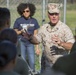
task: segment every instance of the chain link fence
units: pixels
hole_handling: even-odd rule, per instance
[[[34,16],[32,17],[34,17],[38,20],[39,24],[40,25],[41,25],[46,22],[47,22],[48,18],[47,17],[47,11],[46,13],[47,10],[46,9],[47,3],[53,2],[62,3],[62,5],[64,0],[0,0],[0,6],[2,7],[6,7],[10,9],[11,15],[11,27],[12,27],[17,17],[19,17],[19,14],[17,12],[17,6],[21,3],[28,3],[29,2],[35,4],[36,8],[36,12]]]

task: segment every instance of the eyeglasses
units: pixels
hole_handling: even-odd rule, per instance
[[[53,16],[54,15],[58,16],[60,14],[58,13],[49,13],[48,11],[49,15]]]
[[[27,12],[27,13],[31,11],[27,10],[25,11],[23,11],[23,13]]]

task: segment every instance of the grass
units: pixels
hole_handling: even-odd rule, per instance
[[[76,10],[68,10],[66,14],[66,23],[71,29],[74,35],[75,35],[76,22]]]

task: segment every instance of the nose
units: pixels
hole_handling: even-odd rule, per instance
[[[56,17],[55,13],[53,16],[54,17]]]

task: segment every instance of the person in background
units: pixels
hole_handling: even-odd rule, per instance
[[[75,41],[70,51],[70,54],[74,52],[76,52],[76,41]]]
[[[18,45],[17,38],[17,33],[12,29],[10,29],[10,12],[8,8],[0,7],[0,42],[6,40],[13,42],[15,45],[16,43],[16,47]],[[14,70],[22,75],[26,75],[24,74],[28,75],[28,73],[29,75],[28,70],[29,72],[27,64],[20,56],[19,58],[18,50],[17,48],[17,53],[18,57],[17,58],[17,62],[15,66]]]
[[[0,31],[5,28],[9,28],[10,26],[10,13],[9,9],[4,7],[0,7]]]
[[[53,65],[52,68],[55,72],[61,72],[66,74],[67,75],[76,75],[76,57],[75,59],[76,55],[76,41],[73,45],[69,54],[59,58],[57,60]]]
[[[0,75],[20,75],[13,71],[13,69],[14,68],[16,61],[17,50],[16,46],[11,42],[6,40],[1,42],[0,43]]]
[[[4,41],[5,40],[10,41],[16,45],[16,47],[18,43],[17,38],[17,33],[13,30],[15,29],[8,28],[3,29],[0,33],[0,42]],[[22,57],[18,55],[18,53],[17,54],[16,63],[14,67],[14,71],[20,74],[21,75],[29,75],[29,69],[26,62],[22,59]],[[18,50],[16,51],[18,52]]]
[[[27,60],[28,57],[28,62],[30,67],[34,72],[35,70],[35,56],[34,45],[29,42],[28,40],[23,37],[23,33],[28,32],[31,34],[37,35],[35,34],[37,34],[37,30],[39,27],[39,25],[36,19],[32,17],[34,15],[36,8],[34,5],[35,4],[27,3],[20,3],[17,8],[17,12],[19,13],[20,17],[16,19],[16,20],[13,27],[14,29],[17,33],[19,38],[21,51],[21,55],[24,60]],[[35,51],[39,53],[38,48],[37,50],[38,51]],[[37,49],[38,47],[38,46],[37,44]]]
[[[62,6],[61,4],[53,3],[49,3],[47,7],[47,9],[48,17],[50,21],[42,26],[40,28],[37,35],[34,35],[36,36],[26,33],[24,34],[24,38],[27,38],[31,43],[36,44],[42,43],[44,47],[43,53],[42,53],[41,68],[41,73],[45,72],[48,68],[48,71],[51,66],[52,68],[52,66],[58,58],[66,55],[70,52],[71,49],[73,44],[75,41],[73,34],[71,30],[67,25],[60,21],[60,7],[62,7]]]
[[[56,71],[50,67],[48,71],[48,68],[45,72],[40,74],[41,75],[67,75],[65,73],[58,71]]]

